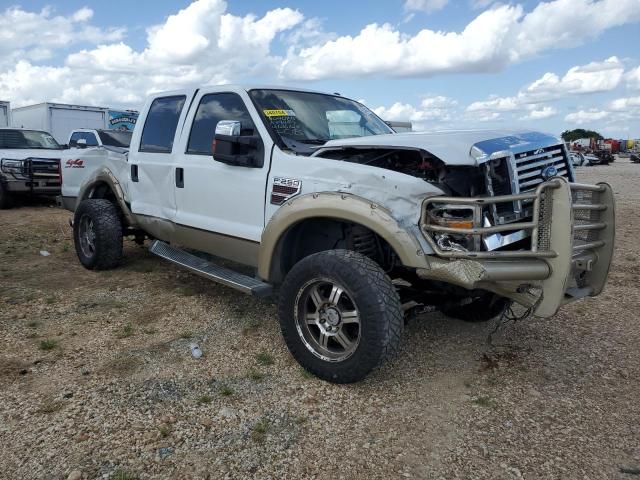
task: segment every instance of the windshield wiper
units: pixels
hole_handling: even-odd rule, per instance
[[[319,145],[323,145],[330,139],[305,139],[303,140],[296,140],[297,142],[305,144]]]

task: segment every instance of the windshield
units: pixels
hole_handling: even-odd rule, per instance
[[[369,109],[357,102],[339,96],[297,91],[259,89],[249,92],[258,109],[282,142],[298,153],[309,154],[314,150],[314,146],[322,145],[329,140],[395,133],[386,124]]]
[[[31,130],[22,130],[0,129],[0,148],[5,149],[54,149],[58,150],[63,148],[49,133]]]
[[[128,131],[111,131],[99,130],[98,133],[100,137],[102,144],[108,146],[128,148],[131,142],[132,132]]]

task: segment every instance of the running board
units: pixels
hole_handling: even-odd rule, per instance
[[[214,264],[156,239],[149,248],[150,252],[205,278],[222,284],[251,295],[258,297],[264,297],[269,296],[272,292],[272,286],[260,280]]]

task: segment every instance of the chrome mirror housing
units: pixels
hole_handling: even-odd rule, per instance
[[[241,132],[241,121],[222,120],[217,123],[215,130],[215,135],[240,136]]]

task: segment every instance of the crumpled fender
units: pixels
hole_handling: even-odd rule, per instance
[[[135,218],[126,202],[125,195],[121,185],[117,178],[109,168],[105,167],[101,167],[92,173],[85,182],[84,186],[80,190],[76,204],[76,208],[84,199],[93,198],[96,188],[99,184],[103,183],[107,184],[113,193],[124,216],[129,226],[136,226]]]
[[[263,233],[258,261],[258,273],[261,278],[271,280],[280,273],[274,261],[279,255],[280,242],[289,229],[303,220],[315,218],[330,218],[354,222],[370,229],[384,239],[393,249],[405,266],[420,268],[428,268],[428,262],[422,247],[413,234],[399,224],[387,209],[375,203],[358,196],[342,193],[327,192],[325,193],[312,193],[295,198],[287,202],[272,216]]]

